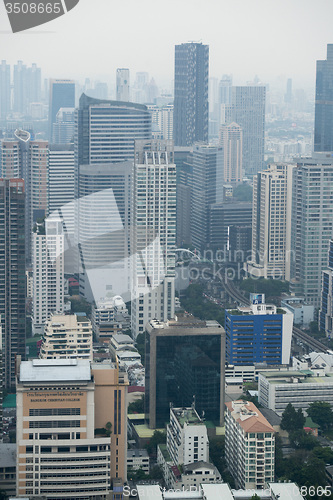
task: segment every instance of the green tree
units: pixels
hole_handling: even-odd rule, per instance
[[[153,435],[146,446],[147,452],[148,450],[149,455],[155,455],[156,453],[156,449],[158,444],[162,444],[166,443],[166,433],[161,431],[157,431],[155,430]]]
[[[128,405],[128,414],[139,413],[144,413],[144,396],[141,397],[141,398],[133,402]]]
[[[107,422],[105,426],[106,431],[106,435],[109,437],[111,435],[112,429],[112,424],[111,422]]]
[[[163,472],[160,466],[156,465],[151,469],[149,476],[150,479],[159,480],[159,479],[163,479]]]
[[[251,500],[261,500],[261,496],[260,498],[257,494],[254,494],[251,498]]]
[[[292,431],[289,434],[290,444],[291,442],[292,447],[296,448],[300,448],[304,449],[311,450],[317,446],[318,442],[316,438],[310,434],[306,433],[303,429],[300,429]]]
[[[314,402],[310,404],[307,410],[307,414],[311,417],[313,421],[319,425],[323,429],[329,429],[333,424],[333,412],[330,403],[319,401],[317,402]]]
[[[301,408],[297,412],[291,403],[289,403],[285,409],[282,415],[281,424],[281,428],[289,432],[298,430],[303,429],[305,421],[305,416],[304,418]]]

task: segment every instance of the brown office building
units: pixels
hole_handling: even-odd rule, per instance
[[[102,500],[106,498],[110,489],[112,479],[126,479],[127,442],[126,431],[126,402],[127,376],[110,363],[91,364],[88,360],[73,359],[37,360],[20,362],[17,378],[17,496],[41,495],[48,499],[77,499]]]

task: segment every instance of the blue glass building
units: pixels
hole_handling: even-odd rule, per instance
[[[326,336],[330,338],[332,337],[333,309],[333,240],[330,240],[329,244],[328,261],[328,269],[322,272],[322,282],[321,301],[321,305],[319,313],[319,327],[320,331],[325,332]]]
[[[258,363],[265,363],[269,365],[284,364],[289,364],[293,318],[292,314],[284,310],[278,313],[275,305],[266,305],[264,297],[262,294],[256,296],[252,295],[251,300],[252,303],[250,307],[243,307],[236,310],[226,310],[225,315],[226,345],[226,360],[229,364],[238,365],[252,365]]]

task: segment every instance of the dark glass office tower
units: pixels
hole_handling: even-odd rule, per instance
[[[0,179],[0,309],[2,332],[3,378],[4,388],[15,388],[15,360],[17,355],[25,356],[25,303],[26,293],[25,270],[25,202],[24,181],[20,179]]]
[[[225,348],[225,329],[215,321],[202,321],[192,317],[179,317],[179,320],[170,320],[166,323],[162,323],[155,320],[150,321],[147,327],[145,339],[146,345],[146,395],[145,399],[146,411],[149,416],[149,424],[150,428],[162,427],[169,420],[169,411],[171,402],[176,407],[189,407],[195,399],[195,407],[199,414],[218,425],[223,423]]]
[[[208,87],[209,65],[209,46],[201,43],[185,43],[180,45],[175,45],[175,73],[174,96],[174,122],[173,126],[175,146],[191,146],[194,142],[199,141],[208,142]]]
[[[70,80],[50,80],[49,99],[49,140],[53,142],[52,132],[53,130],[53,126],[56,122],[56,118],[58,111],[62,108],[75,108],[75,82]]]
[[[315,117],[314,144],[314,151],[333,151],[333,44],[327,44],[327,60],[317,60],[316,79]]]

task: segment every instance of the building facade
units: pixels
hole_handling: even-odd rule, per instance
[[[265,304],[265,299],[263,294],[252,294],[251,298],[252,304],[248,307],[239,307],[238,310],[226,310],[225,315],[226,343],[226,351],[227,363],[235,365],[248,365],[258,363],[263,363],[275,365],[284,364],[289,364],[291,349],[291,342],[293,322],[293,314],[286,310],[282,310],[278,312],[276,306]]]
[[[243,154],[243,158],[242,163],[243,171],[247,176],[251,177],[263,170],[264,164],[265,119],[265,101],[266,91],[265,87],[260,85],[254,86],[240,86],[232,87],[232,108],[231,112],[232,120],[240,126],[243,132],[242,144]]]
[[[0,179],[0,311],[2,330],[3,381],[3,386],[8,389],[15,387],[15,359],[17,355],[25,356],[26,318],[26,308],[25,304],[26,294],[25,271],[25,194],[24,181],[20,179]]]
[[[228,466],[238,488],[253,489],[264,489],[267,483],[274,481],[275,475],[275,432],[273,428],[253,403],[241,400],[226,403],[227,408],[225,422],[225,453]]]
[[[291,250],[292,193],[293,165],[279,164],[273,164],[266,170],[257,174],[253,180],[253,207],[252,230],[252,257],[246,266],[247,272],[256,276],[290,281],[292,264],[295,257]]]
[[[314,151],[324,152],[325,151],[329,152],[333,151],[333,82],[333,44],[327,44],[327,56],[326,60],[318,60],[316,70],[316,86],[315,109],[314,147]]]
[[[61,108],[75,108],[75,82],[71,80],[61,80],[51,79],[49,82],[49,142],[55,143],[55,137],[53,137],[53,126],[57,121],[57,114]]]
[[[116,97],[117,101],[129,102],[130,100],[130,74],[129,69],[123,68],[117,68],[116,83]]]
[[[176,146],[190,146],[199,141],[208,142],[208,86],[209,64],[209,46],[201,43],[184,43],[175,47],[175,70],[174,93],[174,141]]]
[[[126,442],[126,406],[125,402],[127,378],[112,365],[108,364],[90,365],[88,360],[34,360],[20,363],[17,380],[17,496],[42,495],[48,500],[55,499],[90,498],[91,500],[106,499],[111,485],[112,478],[122,478],[126,480],[127,471]],[[105,430],[99,437],[95,437],[95,428]]]
[[[327,257],[329,245],[333,232],[333,214],[331,210],[331,187],[333,180],[333,160],[330,154],[314,153],[313,157],[297,161],[297,167],[293,169],[291,244],[293,255],[291,274],[291,291],[304,297],[307,303],[316,307],[320,306],[321,283],[322,273],[327,267]]]
[[[242,182],[243,176],[243,170],[242,166],[243,156],[243,133],[241,127],[236,123],[231,123],[228,125],[222,125],[219,132],[219,146],[223,148],[224,166],[224,182],[229,183],[238,183]]]
[[[43,335],[45,324],[53,313],[62,313],[64,310],[64,237],[62,223],[59,218],[47,218],[44,223],[36,225],[36,232],[33,233],[33,302],[32,329],[33,335]]]
[[[139,333],[143,333],[148,322],[153,318],[164,322],[174,317],[175,277],[176,213],[176,168],[173,155],[173,143],[164,141],[153,141],[149,142],[137,142],[134,171],[133,228],[132,232],[133,244],[134,268],[132,300],[132,332],[135,339]]]
[[[165,323],[152,320],[146,327],[146,360],[150,360],[146,364],[146,395],[145,400],[146,412],[149,416],[149,428],[155,428],[169,421],[170,403],[176,406],[191,406],[194,395],[198,414],[204,412],[206,419],[211,420],[220,425],[223,421],[224,383],[225,353],[225,331],[216,321],[201,321],[191,317],[182,317]]]
[[[53,314],[50,319],[46,322],[42,345],[41,344],[40,355],[40,359],[84,359],[93,360],[92,337],[92,326],[90,320],[85,316],[80,316],[79,314],[65,315]]]

